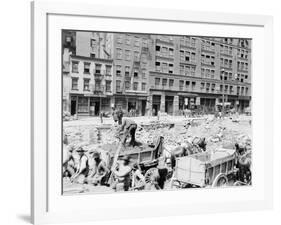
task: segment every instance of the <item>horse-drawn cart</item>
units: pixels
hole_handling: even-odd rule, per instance
[[[114,156],[114,159],[112,156],[111,161],[109,164],[112,165],[116,164],[115,160],[117,161],[121,159],[125,156],[129,156],[130,158],[130,163],[132,167],[135,163],[137,165],[145,179],[145,184],[151,183],[151,179],[152,177],[155,173],[157,169],[159,156],[162,154],[163,148],[163,138],[159,137],[156,142],[155,145],[151,146],[143,144],[143,145],[132,148],[123,146],[121,146],[121,149],[114,154],[119,154]],[[136,181],[132,183],[138,183],[138,181]]]
[[[184,188],[187,187],[204,187],[209,186],[214,187],[227,185],[230,177],[235,177],[236,171],[235,163],[236,161],[236,157],[235,150],[229,149],[220,149],[213,153],[208,152],[204,152],[187,156],[177,158],[175,170],[171,181],[172,187]]]

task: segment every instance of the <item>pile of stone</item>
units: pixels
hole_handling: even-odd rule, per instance
[[[63,121],[68,121],[77,120],[78,118],[76,114],[72,116],[71,116],[70,112],[64,111],[63,114]]]
[[[164,120],[158,121],[159,120],[155,121],[152,121],[148,123],[142,123],[141,122],[140,127],[146,130],[146,131],[150,131],[154,130],[153,131],[163,128],[169,128],[169,129],[175,126],[175,123],[167,121],[162,121]]]

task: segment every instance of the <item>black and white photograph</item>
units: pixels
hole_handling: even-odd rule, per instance
[[[132,33],[121,33],[102,31],[62,30],[61,36],[62,82],[62,97],[61,101],[62,117],[62,150],[62,195],[147,191],[176,190],[187,190],[191,188],[218,188],[252,186],[252,175],[251,167],[252,162],[251,83],[252,79],[251,68],[252,38],[246,38],[158,34]]]

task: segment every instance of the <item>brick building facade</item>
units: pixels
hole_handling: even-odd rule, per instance
[[[251,105],[251,40],[246,39],[197,37],[118,33],[84,32],[68,32],[63,35],[63,64],[64,102],[68,102],[68,107],[63,107],[68,111],[82,115],[97,115],[102,110],[107,111],[112,107],[120,106],[128,112],[133,110],[136,115],[145,115],[162,111],[175,116],[185,109],[199,108],[208,112],[216,110],[218,105],[224,100],[225,104],[240,111]],[[89,81],[89,91],[84,88]],[[78,72],[72,72],[77,64]],[[99,78],[101,83],[101,90],[97,89],[99,85]],[[100,69],[101,73],[96,73],[96,68]],[[73,89],[77,82],[77,90]],[[70,65],[67,70],[65,65]],[[71,44],[65,44],[71,40]],[[75,47],[72,46],[75,41]]]

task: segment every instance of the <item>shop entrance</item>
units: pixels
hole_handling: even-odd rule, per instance
[[[93,116],[98,116],[100,112],[100,100],[98,99],[92,98],[94,99],[90,99],[90,112],[91,110],[90,114]]]
[[[174,97],[172,96],[166,96],[165,99],[165,112],[170,115],[174,114],[173,113],[173,101]]]
[[[142,103],[141,114],[143,116],[145,116],[146,108],[146,100],[142,100],[141,105]]]
[[[76,113],[77,100],[75,99],[71,99],[71,115],[75,115]]]
[[[161,101],[161,96],[159,95],[153,95],[152,100],[152,116],[157,116],[159,109],[160,111]]]

